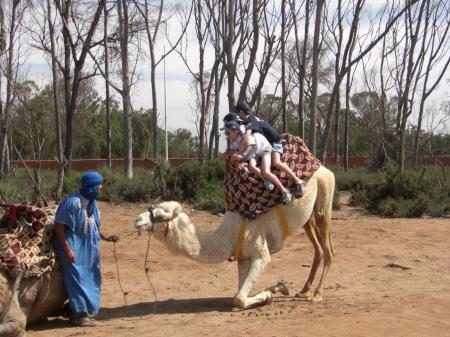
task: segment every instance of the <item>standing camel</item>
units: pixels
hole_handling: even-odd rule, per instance
[[[182,207],[178,202],[170,201],[161,203],[148,211],[141,214],[135,221],[135,227],[139,230],[146,229],[167,246],[169,250],[177,254],[181,254],[201,263],[219,263],[227,260],[234,254],[243,219],[238,212],[227,212],[224,216],[223,222],[215,231],[205,234],[199,233],[186,214],[182,212]],[[324,282],[334,254],[330,233],[332,205],[335,183],[334,176],[331,171],[322,166],[310,177],[306,185],[304,196],[300,199],[295,200],[283,207],[289,233],[293,232],[302,225],[307,235],[314,247],[314,258],[309,276],[303,288],[296,296],[306,298],[312,301],[322,301]],[[277,292],[287,293],[287,289],[280,283],[253,296],[248,296],[255,282],[265,269],[271,260],[271,255],[281,250],[283,246],[284,234],[275,209],[260,215],[256,219],[248,221],[248,228],[245,233],[238,261],[239,287],[233,303],[237,307],[243,309],[256,304],[270,304],[273,300],[273,294]],[[322,274],[316,289],[312,292],[312,285],[322,259],[324,263]]]

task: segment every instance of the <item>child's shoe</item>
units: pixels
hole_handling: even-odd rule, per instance
[[[300,182],[296,183],[294,191],[294,195],[297,199],[302,197],[304,193],[305,187],[305,183],[302,179]]]
[[[264,184],[266,189],[269,191],[270,191],[274,190],[275,186],[272,182],[273,181],[268,180],[264,180]]]
[[[290,192],[287,190],[283,191],[282,190],[283,201],[282,199],[283,204],[287,205],[291,200],[292,196]]]

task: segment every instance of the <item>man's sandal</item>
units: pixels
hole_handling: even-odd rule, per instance
[[[83,318],[78,318],[73,320],[74,325],[81,327],[94,327],[96,326],[96,322],[88,317],[81,317]]]

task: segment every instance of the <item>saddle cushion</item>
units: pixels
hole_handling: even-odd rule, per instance
[[[25,205],[8,205],[6,212],[0,220],[0,268],[7,271],[12,274],[21,271],[25,271],[25,277],[39,276],[52,269],[55,264],[56,260],[52,245],[53,226],[56,207],[49,207],[41,209]]]
[[[267,211],[275,205],[282,203],[282,194],[277,188],[272,191],[268,191],[265,187],[263,181],[248,169],[248,164],[244,162],[237,162],[225,161],[224,188],[224,193],[228,211],[236,211],[240,213],[245,217],[252,219],[259,214]],[[317,171],[321,164],[319,160],[312,154],[301,138],[288,134],[283,134],[282,139],[284,150],[280,160],[287,164],[296,175],[305,182]],[[288,178],[287,174],[272,167],[272,171],[286,188],[292,191],[295,186],[295,182]]]

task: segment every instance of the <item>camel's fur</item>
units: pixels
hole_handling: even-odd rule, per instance
[[[182,254],[197,261],[207,263],[217,263],[225,261],[233,255],[237,239],[243,220],[242,216],[236,212],[226,212],[222,224],[213,232],[205,234],[199,233],[191,222],[188,216],[180,211],[181,204],[172,201],[162,203],[142,214],[136,219],[135,224],[137,229],[147,228],[174,253]],[[303,288],[297,296],[304,297],[316,301],[322,300],[324,282],[334,254],[330,233],[332,205],[335,183],[333,173],[324,167],[320,167],[314,175],[307,182],[304,195],[301,199],[294,200],[284,207],[285,216],[291,233],[297,228],[303,225],[306,233],[313,245],[315,252],[310,274]],[[249,294],[253,285],[271,260],[271,255],[282,249],[284,240],[283,234],[276,211],[272,210],[250,221],[244,239],[238,264],[239,278],[239,288],[235,298],[235,305],[240,308],[246,308],[251,305],[256,304],[271,303],[273,299],[273,293],[280,291],[286,293],[287,289],[280,284],[250,297]],[[312,294],[312,284],[322,259],[324,263],[322,275],[316,290]],[[154,212],[152,218],[150,212]]]
[[[10,277],[3,271],[0,272],[0,336],[11,337],[18,337],[24,335],[26,324],[38,321],[44,319],[51,313],[62,306],[67,297],[63,284],[61,271],[57,264],[53,270],[39,278],[35,277],[27,279],[15,280]],[[14,292],[15,287],[18,291]]]

